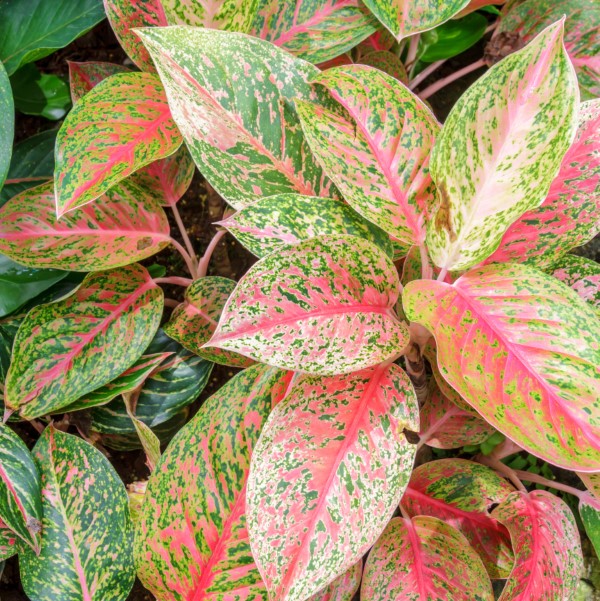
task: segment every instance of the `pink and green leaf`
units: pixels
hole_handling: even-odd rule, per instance
[[[407,246],[423,243],[425,236],[425,225],[429,210],[434,201],[434,187],[428,170],[429,158],[439,126],[433,114],[409,89],[392,77],[376,69],[361,64],[329,69],[313,79],[314,84],[325,87],[328,92],[320,91],[322,97],[330,96],[340,104],[330,108],[325,100],[319,103],[298,101],[297,105],[303,128],[311,148],[348,203],[365,218],[374,223]]]
[[[473,601],[493,601],[494,597],[491,582],[479,557],[462,534],[452,526],[434,517],[418,516],[411,519],[399,518],[392,519],[372,550],[366,563],[361,590],[361,597],[370,601],[407,601],[415,599],[422,601]]]
[[[587,489],[596,499],[600,501],[600,473],[578,473],[578,475],[585,485]]]
[[[600,382],[600,323],[593,309],[573,291],[554,278],[526,265],[496,264],[472,270],[451,285],[434,281],[413,281],[404,289],[403,304],[408,318],[423,325],[434,335],[437,346],[437,364],[444,378],[489,423],[523,448],[555,465],[583,472],[597,470],[600,463],[600,400],[598,393]]]
[[[217,330],[207,345],[237,352],[261,362],[296,371],[332,375],[354,371],[380,363],[399,353],[408,344],[408,329],[406,324],[398,321],[392,310],[399,295],[399,282],[395,267],[387,255],[367,241],[353,236],[323,236],[285,247],[259,261],[243,277],[225,305]]]
[[[590,493],[587,493],[580,498],[579,507],[579,513],[587,535],[594,548],[597,556],[600,556],[600,501]]]
[[[590,259],[573,255],[567,255],[554,265],[552,273],[553,276],[577,292],[579,296],[593,307],[600,318],[600,265]]]
[[[514,492],[493,511],[492,516],[505,525],[510,533],[515,554],[515,565],[507,581],[499,601],[530,601],[534,599],[562,600],[572,598],[583,566],[583,562],[579,534],[572,512],[566,503],[559,498],[546,491],[537,490],[530,493]]]
[[[131,72],[128,68],[122,65],[106,62],[78,62],[68,61],[69,73],[69,78],[71,97],[74,104],[100,82],[109,77],[118,73]]]
[[[5,561],[19,552],[18,540],[13,531],[9,528],[0,519],[0,562]]]
[[[362,575],[363,562],[362,558],[347,571],[332,582],[326,588],[312,596],[306,601],[352,601],[359,588]]]
[[[527,211],[539,206],[545,197],[576,132],[579,97],[575,73],[563,46],[563,22],[558,21],[546,29],[524,48],[500,61],[471,86],[455,104],[434,146],[430,165],[431,173],[438,190],[439,200],[435,215],[428,225],[427,240],[430,253],[437,266],[454,271],[463,270],[482,262],[496,249],[508,227]]]
[[[258,10],[258,0],[205,0],[201,1],[193,0],[160,0],[169,25],[181,25],[239,32],[244,33],[250,33],[253,20]]]
[[[400,59],[395,53],[388,50],[375,50],[375,51],[362,55],[358,63],[376,68],[393,77],[407,86],[409,78],[404,65]]]
[[[142,354],[157,330],[162,314],[163,293],[142,266],[135,264],[123,268],[88,275],[74,294],[63,300],[34,307],[23,320],[15,340],[12,360],[7,376],[4,403],[13,410],[19,410],[22,417],[29,419],[55,412],[116,378],[132,365]]]
[[[131,393],[122,394],[127,413],[132,422],[146,456],[146,464],[151,473],[154,471],[161,457],[161,443],[159,439],[149,426],[145,424],[142,420],[136,417],[135,412],[135,404],[133,396]]]
[[[443,459],[421,465],[414,470],[406,492],[401,501],[402,508],[409,516],[428,515],[438,518],[461,531],[478,554],[491,578],[506,578],[512,569],[513,559],[510,537],[505,527],[489,515],[492,506],[505,500],[513,492],[514,488],[489,468],[477,463],[460,459]]]
[[[418,430],[418,403],[408,376],[394,363],[344,375],[326,376],[303,375],[294,381],[292,389],[271,413],[255,449],[248,482],[247,513],[252,551],[271,598],[283,601],[303,601],[349,569],[373,544],[384,529],[407,485],[417,448],[406,440],[403,429]]]
[[[98,84],[75,105],[64,121],[57,136],[56,147],[55,183],[57,215],[61,216],[67,212],[94,200],[113,186],[142,167],[174,153],[182,143],[181,135],[171,116],[171,112],[161,83],[157,76],[149,73],[122,73],[114,75]]]

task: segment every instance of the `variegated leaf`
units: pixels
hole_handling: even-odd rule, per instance
[[[323,590],[310,597],[307,601],[352,601],[359,588],[362,575],[363,562],[362,558],[347,571],[332,582]]]
[[[578,473],[578,475],[585,485],[588,490],[594,497],[600,501],[600,473]]]
[[[480,556],[491,578],[506,578],[513,567],[513,556],[509,534],[503,526],[489,515],[492,506],[503,501],[514,491],[513,487],[489,468],[477,463],[460,459],[443,459],[421,465],[414,470],[408,487],[401,501],[402,507],[410,516],[427,515],[438,518],[461,531]]]
[[[328,109],[327,102],[313,103],[299,100],[297,104],[304,131],[312,150],[351,206],[362,215],[408,246],[422,243],[425,238],[425,222],[434,199],[434,188],[428,169],[429,158],[439,126],[433,114],[409,89],[392,77],[376,69],[360,64],[329,69],[312,80],[325,88],[340,105]]]
[[[14,123],[15,119],[13,94],[11,88],[11,84],[3,62],[0,61],[0,90],[0,106],[2,110],[3,116],[0,126],[0,140],[1,144],[0,155],[0,188],[3,186],[11,164],[12,149],[14,134]]]
[[[161,82],[156,75],[145,73],[122,73],[114,75],[98,84],[75,105],[64,121],[56,140],[56,161],[55,172],[56,204],[58,216],[94,200],[113,186],[140,168],[175,152],[182,143],[182,138],[173,120]]]
[[[572,599],[583,564],[579,533],[572,513],[566,502],[546,491],[537,490],[530,493],[514,492],[492,512],[492,516],[505,525],[510,532],[515,555],[515,565],[508,579],[499,601],[531,601],[535,599],[544,599],[550,601],[560,601]]]
[[[46,429],[34,448],[35,457],[42,476],[43,512],[42,547],[39,556],[27,548],[20,556],[20,569],[23,587],[29,599],[33,601],[125,601],[134,582],[135,576],[133,557],[133,529],[129,513],[127,493],[123,484],[106,458],[91,445],[77,437],[57,430],[51,425]]]
[[[258,10],[258,0],[169,0],[161,0],[165,15],[169,25],[183,25],[248,33],[251,28],[252,22]]]
[[[13,531],[9,528],[0,519],[0,562],[2,562],[17,554],[19,550],[18,541]]]
[[[140,357],[155,333],[162,315],[162,290],[156,285],[142,266],[135,264],[123,268],[88,275],[75,293],[63,300],[33,308],[21,324],[14,343],[14,353],[6,380],[5,404],[12,409],[19,410],[22,417],[29,419],[55,412],[117,377]]]
[[[408,84],[409,78],[404,65],[400,59],[395,53],[388,50],[378,50],[362,55],[358,62],[362,64],[376,68],[390,75],[399,81],[404,84]]]
[[[567,255],[560,260],[553,268],[552,275],[577,292],[580,297],[594,307],[594,309],[600,318],[600,265],[594,261],[582,257],[571,255]],[[600,215],[598,219],[600,222]]]
[[[265,598],[265,588],[251,554],[245,518],[246,483],[250,459],[263,424],[272,408],[286,391],[290,374],[262,365],[254,365],[231,379],[203,405],[193,420],[182,429],[167,448],[149,481],[141,513],[135,546],[135,555],[139,578],[159,601],[176,601],[229,599],[252,601]]]
[[[550,26],[519,52],[514,53],[495,65],[464,93],[454,106],[436,142],[432,155],[430,169],[439,192],[440,200],[435,216],[428,226],[427,243],[432,258],[439,267],[454,271],[466,269],[484,260],[495,250],[507,228],[525,212],[539,206],[545,197],[576,132],[578,95],[575,73],[563,46],[563,22],[559,21]]]
[[[388,236],[381,229],[365,220],[343,201],[328,198],[303,196],[295,194],[281,194],[256,201],[219,223],[235,236],[245,247],[258,257],[262,257],[272,253],[287,244],[293,244],[312,237],[331,234],[348,234],[364,238],[377,245],[391,257],[393,253],[392,244]]]
[[[485,263],[514,261],[529,263],[543,268],[549,266],[572,248],[586,243],[600,232],[600,127],[600,99],[581,104],[579,114],[579,125],[576,138],[563,158],[559,173],[552,182],[548,195],[541,205],[525,213],[508,228],[495,252],[487,259]]]
[[[594,311],[570,289],[554,278],[525,265],[497,264],[470,271],[452,284],[424,280],[412,282],[404,289],[403,303],[407,318],[423,325],[436,337],[438,366],[443,376],[484,419],[520,446],[555,465],[584,472],[597,470],[600,463],[600,398],[598,394],[600,383],[600,324]]]
[[[136,417],[135,412],[135,405],[133,395],[129,393],[122,394],[127,414],[133,424],[140,441],[142,447],[146,455],[146,464],[151,473],[154,471],[161,457],[160,440],[144,422]]]
[[[418,516],[411,519],[395,518],[390,522],[372,550],[366,563],[361,590],[361,597],[370,601],[440,601],[494,601],[491,582],[480,559],[463,535],[452,526],[434,517]]]
[[[123,266],[141,260],[157,253],[171,243],[170,228],[165,212],[132,182],[124,181],[109,190],[94,202],[78,208],[57,219],[55,211],[54,191],[52,182],[24,191],[7,202],[0,210],[0,251],[20,263],[30,267],[47,267],[78,271],[95,271]]]
[[[588,537],[593,546],[597,556],[600,556],[600,501],[590,493],[586,493],[581,496],[578,508],[581,519]]]
[[[252,360],[236,353],[216,348],[203,348],[215,331],[224,306],[236,286],[236,282],[227,278],[215,276],[207,276],[194,281],[186,290],[184,303],[180,304],[173,312],[169,320],[164,326],[165,333],[190,351],[203,358],[220,364],[243,368],[253,364]]]
[[[259,261],[242,278],[225,306],[215,333],[207,345],[235,351],[262,362],[296,371],[334,375],[354,371],[380,363],[400,352],[408,342],[408,327],[396,319],[393,312],[399,289],[398,277],[392,261],[380,250],[369,242],[353,236],[325,236],[307,240],[295,245],[285,247]]]
[[[237,209],[263,197],[289,192],[319,196],[329,196],[334,193],[332,186],[312,156],[303,136],[294,107],[295,99],[309,99],[313,94],[307,80],[318,73],[317,68],[264,41],[231,32],[179,27],[145,29],[139,33],[154,59],[166,89],[173,115],[201,172],[221,196]]]
[[[5,424],[0,421],[0,522],[9,533],[3,532],[7,547],[15,546],[15,542],[10,546],[10,539],[16,537],[37,552],[40,548],[40,535],[42,515],[42,505],[40,475],[28,449],[20,437]]]
[[[352,48],[376,31],[377,21],[359,0],[301,0],[297,1],[285,0],[260,0],[251,33],[276,45],[301,58],[316,64],[330,60]]]
[[[468,4],[470,0],[445,0],[441,2],[437,0],[364,0],[365,4],[388,30],[399,40],[414,34],[431,29],[449,20]]]
[[[126,66],[107,62],[78,62],[68,61],[69,73],[69,78],[71,97],[74,104],[100,82],[109,77],[118,73],[124,73],[130,71]]]
[[[404,429],[416,431],[418,427],[418,403],[408,376],[394,363],[344,375],[324,376],[305,375],[294,381],[292,389],[273,411],[264,428],[253,455],[248,484],[247,513],[252,551],[271,598],[281,601],[303,601],[350,568],[375,542],[391,516],[407,485],[416,450],[405,438]]]

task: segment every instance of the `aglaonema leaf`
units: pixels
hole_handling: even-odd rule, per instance
[[[515,554],[515,565],[508,579],[499,601],[530,601],[535,598],[556,601],[572,598],[583,566],[579,534],[572,512],[566,503],[557,497],[546,491],[537,490],[530,493],[514,492],[493,511],[492,516],[506,526],[510,533]]]
[[[496,64],[467,90],[454,106],[437,139],[432,153],[430,169],[439,194],[439,202],[434,218],[428,223],[427,242],[431,256],[437,266],[454,271],[466,269],[484,260],[495,250],[507,228],[525,212],[538,206],[546,196],[563,157],[575,137],[578,114],[578,93],[575,73],[563,46],[563,22],[559,21],[546,29],[524,48]]]
[[[52,181],[25,191],[8,201],[0,210],[0,251],[22,264],[31,267],[49,267],[66,270],[85,271],[95,271],[117,267],[138,261],[157,253],[170,243],[170,227],[164,211],[144,194],[142,190],[131,182],[124,181],[109,190],[94,202],[75,209],[58,219],[55,212],[54,191]]]
[[[348,570],[329,584],[326,588],[310,597],[307,601],[352,601],[360,585],[362,575],[363,561],[361,559]]]
[[[554,265],[552,275],[577,292],[580,297],[592,306],[600,318],[600,265],[594,261],[582,257],[571,255],[567,255]]]
[[[596,499],[600,501],[600,473],[578,473],[578,475],[585,485],[588,490]]]
[[[579,513],[587,535],[595,550],[597,556],[600,555],[600,500],[594,497],[591,493],[587,493],[580,498],[579,507]]]
[[[246,485],[251,456],[263,424],[271,410],[286,391],[290,374],[262,365],[255,365],[232,378],[203,405],[193,420],[182,429],[166,450],[149,481],[141,512],[135,545],[135,555],[139,578],[159,601],[199,601],[220,598],[234,598],[240,601],[251,601],[264,598],[265,588],[251,554],[245,517]]]
[[[57,137],[55,174],[56,206],[58,216],[93,201],[113,186],[140,168],[175,152],[182,143],[182,138],[173,120],[161,82],[156,75],[145,73],[118,73],[102,81],[77,102],[63,123]]]
[[[258,0],[211,0],[200,2],[181,2],[177,0],[161,0],[167,21],[169,25],[183,25],[221,30],[235,31],[244,33],[248,33],[258,9]]]
[[[4,524],[0,518],[0,562],[2,562],[18,553],[19,548],[17,544],[17,539],[13,531]]]
[[[207,346],[231,350],[265,363],[297,371],[332,375],[354,371],[380,363],[400,352],[408,342],[407,325],[397,320],[392,311],[398,296],[399,284],[395,267],[387,255],[367,241],[353,236],[323,236],[285,247],[259,261],[243,277],[225,305],[217,329]]]
[[[493,505],[502,502],[514,491],[513,487],[489,468],[475,462],[459,459],[443,459],[421,465],[414,470],[408,487],[401,501],[402,508],[410,516],[426,515],[438,518],[461,531],[481,558],[491,578],[507,578],[513,566],[513,556],[510,537],[506,529],[496,520],[490,517],[489,512]]]
[[[291,390],[271,413],[254,451],[248,483],[247,513],[252,551],[271,598],[287,601],[303,601],[350,568],[373,544],[384,529],[407,485],[416,450],[405,438],[404,429],[415,431],[418,427],[418,403],[408,376],[394,363],[344,375],[328,376],[302,376],[295,380]]]
[[[130,69],[122,65],[106,62],[78,62],[68,61],[69,73],[69,78],[71,97],[74,104],[100,82],[109,77],[116,74],[130,72]]]
[[[263,197],[289,192],[317,196],[329,196],[334,193],[332,185],[312,156],[303,136],[294,107],[295,99],[309,99],[313,94],[307,80],[319,73],[317,68],[262,40],[231,32],[180,27],[145,29],[139,32],[154,59],[166,90],[172,112],[199,169],[218,193],[237,209]],[[259,93],[256,87],[257,80],[261,83]]]
[[[0,126],[0,188],[2,187],[10,167],[14,132],[14,105],[12,91],[10,82],[4,66],[0,60],[0,107],[3,117]]]
[[[14,351],[6,382],[5,404],[12,409],[19,410],[22,417],[29,419],[57,411],[117,377],[140,357],[155,333],[162,315],[163,292],[152,280],[143,266],[135,264],[122,268],[88,275],[75,293],[63,300],[33,308],[21,324],[14,343]]]
[[[444,378],[489,423],[523,448],[555,465],[584,472],[597,470],[600,460],[600,399],[597,394],[600,383],[600,324],[594,311],[576,293],[554,278],[526,265],[496,264],[472,270],[451,285],[441,282],[420,280],[407,284],[403,294],[403,305],[408,318],[423,325],[434,335],[437,346],[437,364]]]
[[[425,222],[434,199],[434,187],[428,170],[429,158],[439,126],[430,110],[407,88],[394,78],[374,68],[361,65],[354,65],[328,69],[312,80],[318,85],[324,87],[340,106],[328,108],[326,102],[314,103],[298,101],[298,109],[304,131],[311,148],[348,203],[359,213],[407,246],[424,243],[425,235]]]
[[[135,574],[133,559],[133,532],[125,487],[106,458],[91,445],[77,437],[57,430],[51,425],[46,429],[34,448],[35,459],[41,473],[43,494],[43,521],[41,554],[37,555],[28,548],[20,554],[20,569],[23,587],[29,599],[36,601],[55,601],[78,600],[87,601],[126,600],[134,582]]]
[[[372,550],[366,563],[361,590],[361,597],[370,601],[402,601],[412,599],[423,601],[435,601],[442,599],[449,601],[493,601],[494,597],[491,582],[480,559],[463,535],[452,526],[434,517],[418,516],[411,519],[397,518],[392,519]]]

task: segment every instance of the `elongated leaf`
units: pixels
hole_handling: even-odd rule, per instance
[[[461,531],[480,556],[491,578],[506,578],[514,565],[510,537],[506,529],[497,521],[488,515],[492,506],[505,500],[514,489],[491,469],[474,462],[458,459],[442,459],[419,466],[414,470],[407,490],[401,501],[402,507],[410,516],[427,515],[438,518]]]
[[[258,9],[258,0],[207,0],[200,2],[190,1],[182,2],[178,0],[161,0],[162,5],[169,25],[186,25],[194,27],[199,27],[248,33],[251,27],[253,19]]]
[[[11,85],[7,74],[3,64],[0,63],[0,109],[3,116],[0,125],[0,189],[2,186],[8,173],[11,160],[12,146],[14,134],[14,105]]]
[[[20,327],[14,345],[15,350],[6,381],[5,400],[7,406],[20,412],[22,417],[30,419],[56,411],[114,379],[138,359],[156,331],[162,314],[162,290],[153,282],[144,268],[136,264],[119,269],[88,275],[75,293],[67,299],[46,305],[39,305],[30,311]]]
[[[215,276],[201,278],[195,281],[185,290],[185,302],[178,306],[173,312],[170,319],[164,326],[165,333],[190,351],[203,358],[220,364],[243,368],[252,364],[252,360],[244,356],[217,348],[213,349],[202,348],[216,330],[217,324],[227,300],[237,285],[234,281],[227,278]]]
[[[256,201],[219,223],[225,227],[247,248],[259,258],[272,253],[287,244],[293,244],[312,237],[331,234],[348,234],[364,238],[377,245],[389,255],[393,256],[392,244],[388,236],[377,227],[366,221],[344,202],[335,199],[311,197],[294,194],[281,194]]]
[[[510,532],[515,555],[515,565],[500,597],[500,601],[530,601],[535,598],[556,601],[572,598],[583,565],[579,535],[574,518],[571,511],[564,501],[546,491],[534,491],[528,494],[521,492],[514,492],[493,511],[492,515],[506,526]]]
[[[94,200],[117,183],[138,169],[158,159],[168,156],[177,150],[183,141],[172,118],[162,86],[157,76],[146,73],[120,73],[102,81],[77,103],[64,121],[56,139],[56,166],[55,170],[56,202],[58,216]]]
[[[110,76],[120,73],[130,72],[128,68],[122,65],[106,62],[78,62],[68,61],[70,89],[73,103],[75,103],[99,83]]]
[[[263,598],[265,589],[251,554],[244,511],[246,496],[246,483],[251,455],[263,424],[272,408],[286,391],[290,374],[262,365],[255,365],[232,378],[202,406],[197,415],[179,433],[166,450],[150,479],[141,512],[140,523],[135,545],[135,555],[139,578],[159,600],[184,601],[191,599],[198,601],[226,598],[252,601]]]
[[[252,551],[271,598],[287,601],[303,601],[350,568],[378,538],[392,514],[407,485],[416,450],[406,439],[403,429],[418,430],[418,403],[408,376],[395,363],[341,376],[300,376],[286,397],[275,407],[266,424],[254,452],[248,483],[247,513]]]
[[[42,516],[42,505],[40,475],[31,455],[24,442],[6,425],[0,422],[0,521],[19,539],[36,551],[40,549],[41,539],[40,535]]]
[[[448,20],[454,16],[468,4],[470,0],[447,0],[441,3],[436,0],[364,0],[365,4],[388,30],[399,40],[419,32],[428,30]]]
[[[511,261],[528,263],[541,267],[548,267],[572,248],[583,244],[592,239],[600,230],[600,155],[600,99],[583,103],[580,108],[579,125],[576,138],[564,157],[558,174],[552,182],[548,195],[541,205],[527,212],[509,227],[495,252],[487,259],[486,263]]]
[[[146,456],[146,464],[151,473],[154,471],[161,457],[160,440],[154,433],[149,426],[135,416],[135,408],[133,395],[129,393],[124,393],[123,398],[127,413],[133,424],[141,444]]]
[[[29,267],[50,267],[80,271],[94,271],[126,265],[153,255],[168,245],[171,239],[169,223],[163,210],[153,202],[148,200],[138,187],[132,183],[124,181],[108,191],[94,202],[78,208],[57,219],[55,211],[53,186],[51,182],[23,192],[6,203],[0,210],[0,250],[17,261]]]
[[[425,221],[434,199],[434,189],[428,169],[429,157],[439,126],[431,111],[405,86],[392,77],[367,66],[354,65],[329,69],[312,80],[316,83],[322,85],[341,106],[329,111],[324,104],[298,102],[298,109],[304,131],[312,149],[349,204],[362,215],[408,246],[422,243],[425,237]]]
[[[14,533],[0,519],[0,561],[2,562],[18,553],[19,548],[17,544],[17,539]]]
[[[589,493],[581,497],[579,504],[579,511],[586,533],[596,552],[596,556],[600,555],[600,500],[596,499],[591,493]]]
[[[408,342],[407,325],[396,320],[392,310],[398,295],[399,284],[397,274],[392,262],[381,250],[362,239],[352,236],[323,236],[285,247],[259,261],[244,276],[225,305],[217,330],[207,345],[235,351],[262,362],[297,371],[334,375],[358,370],[384,361],[401,350]]]
[[[434,517],[419,516],[411,519],[395,518],[390,522],[372,550],[366,563],[361,592],[361,597],[373,601],[407,601],[415,598],[421,601],[471,601],[475,599],[483,601],[493,601],[494,597],[490,580],[480,559],[462,534],[452,526]]]
[[[430,168],[440,196],[438,210],[428,229],[428,248],[436,265],[451,270],[462,270],[481,262],[495,250],[507,228],[526,211],[539,206],[545,197],[576,132],[578,97],[575,73],[563,46],[563,23],[559,21],[546,29],[527,46],[496,64],[463,94],[454,106],[434,147]]]
[[[154,59],[166,89],[173,115],[201,172],[221,196],[237,209],[263,197],[288,192],[319,196],[333,195],[332,185],[313,158],[302,134],[294,108],[295,99],[307,99],[313,94],[307,80],[318,73],[318,69],[261,40],[230,32],[177,27],[145,29],[139,33]],[[260,92],[255,86],[260,81]]]
[[[376,31],[377,21],[358,0],[304,0],[300,2],[275,0],[260,0],[251,33],[285,49],[289,52],[310,62],[317,63],[328,61],[349,50]]]
[[[600,318],[600,265],[594,261],[582,257],[571,255],[567,255],[560,260],[554,267],[552,275],[577,292],[580,297],[594,307]]]
[[[96,449],[79,438],[62,432],[49,425],[34,448],[35,457],[42,476],[43,500],[43,513],[42,548],[39,557],[27,548],[20,556],[20,569],[23,587],[28,597],[36,601],[64,601],[68,599],[87,601],[126,600],[135,578],[133,559],[133,529],[129,514],[127,493],[117,474],[106,458]]]
[[[310,597],[307,601],[351,601],[358,590],[360,585],[362,574],[363,563],[361,559],[346,572],[337,578],[323,590]]]

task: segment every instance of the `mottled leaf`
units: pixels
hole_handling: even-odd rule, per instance
[[[19,550],[17,538],[10,528],[8,528],[0,519],[0,563],[15,555]]]
[[[51,425],[46,429],[34,448],[35,459],[42,475],[43,511],[42,547],[39,557],[28,548],[20,556],[20,570],[24,592],[33,601],[125,601],[134,582],[135,574],[133,559],[133,529],[129,513],[127,493],[123,484],[106,458],[91,445],[77,437],[57,430]]]
[[[74,104],[100,82],[109,77],[118,73],[123,73],[131,71],[123,65],[106,62],[78,62],[68,61],[70,90],[72,100]]]
[[[136,264],[122,268],[88,275],[75,293],[64,300],[32,308],[20,326],[14,345],[15,350],[6,381],[5,402],[8,407],[19,411],[22,417],[30,419],[56,411],[114,379],[139,358],[155,333],[162,315],[162,290],[153,282],[144,268]]]
[[[310,597],[307,601],[352,601],[360,585],[362,574],[363,563],[362,558],[347,571],[332,582],[323,590]]]
[[[390,522],[372,550],[366,563],[361,590],[361,597],[370,601],[406,601],[414,599],[421,601],[493,601],[494,597],[490,580],[480,559],[462,534],[452,526],[434,517],[418,516],[411,519],[395,518]]]
[[[417,448],[406,440],[403,429],[418,430],[418,403],[408,376],[395,363],[345,375],[325,376],[305,375],[294,381],[292,389],[274,409],[266,423],[253,455],[248,485],[247,512],[252,551],[271,598],[283,601],[303,601],[350,568],[373,544],[384,528],[406,488]]]
[[[579,507],[579,513],[585,529],[585,531],[593,546],[597,556],[600,556],[600,500],[594,497],[591,493],[587,493],[580,498]]]
[[[362,55],[358,63],[376,68],[393,77],[404,84],[408,84],[409,78],[404,65],[398,56],[393,52],[386,50],[378,50]]]
[[[563,46],[563,23],[559,21],[546,29],[527,46],[496,64],[467,90],[454,106],[434,146],[430,167],[440,198],[435,216],[429,224],[427,240],[430,253],[437,266],[454,271],[466,269],[482,261],[495,250],[507,228],[526,211],[539,206],[545,197],[576,132],[578,95],[575,73]]]
[[[162,5],[169,25],[186,25],[194,27],[199,27],[248,33],[251,27],[253,19],[258,9],[258,0],[205,0],[201,1],[193,0],[161,0]]]
[[[14,339],[24,315],[10,316],[0,319],[0,384],[4,384],[6,379],[6,375],[9,367]],[[0,398],[3,398],[2,389],[0,386]]]
[[[577,292],[580,297],[594,307],[600,318],[600,265],[594,261],[582,257],[571,255],[567,255],[554,265],[552,275]]]
[[[126,393],[122,395],[127,413],[133,424],[141,444],[146,456],[146,464],[151,473],[154,471],[161,457],[160,440],[153,432],[151,428],[135,416],[135,393]]]
[[[408,342],[407,326],[396,319],[392,310],[398,296],[399,285],[397,273],[390,259],[380,250],[365,240],[352,236],[326,236],[307,240],[295,245],[285,247],[259,261],[242,278],[225,306],[215,334],[206,345],[235,351],[262,362],[297,371],[334,375],[358,370],[382,362],[400,352]]]
[[[4,66],[0,60],[0,111],[3,116],[0,125],[0,188],[2,187],[10,167],[14,132],[14,105],[12,91],[10,82]]]
[[[600,473],[578,473],[578,475],[585,485],[588,490],[594,497],[600,501]]]

